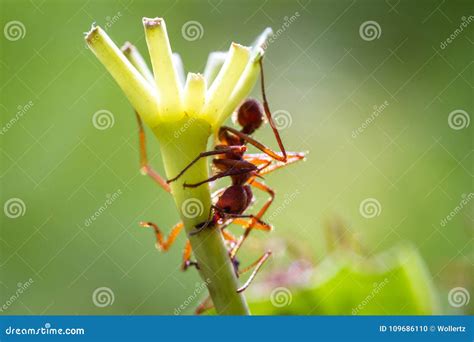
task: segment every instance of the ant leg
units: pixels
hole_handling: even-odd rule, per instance
[[[183,262],[181,268],[184,272],[190,266],[195,266],[198,270],[199,268],[197,262],[191,260],[192,247],[189,238],[186,242],[185,247],[183,253]]]
[[[231,152],[237,152],[237,153],[246,151],[246,147],[244,146],[230,146],[228,147],[216,150],[202,152],[193,160],[176,176],[166,181],[168,184],[175,181],[180,177],[193,165],[200,159],[206,157],[212,156],[214,155],[225,154]]]
[[[156,239],[156,245],[157,249],[159,249],[163,251],[167,251],[171,246],[180,232],[184,226],[185,225],[181,222],[177,223],[171,230],[170,234],[168,235],[167,239],[165,239],[159,228],[155,223],[149,222],[140,222],[141,227],[149,227],[153,228],[155,233]]]
[[[271,251],[268,251],[265,253],[258,259],[253,263],[244,269],[240,271],[239,270],[239,274],[242,274],[246,272],[255,267],[254,271],[252,273],[248,279],[244,284],[243,286],[237,289],[237,292],[240,293],[247,289],[257,274],[260,269],[266,261],[271,255]]]
[[[219,208],[215,206],[213,206],[213,208],[220,212],[224,216],[233,220],[235,220],[241,218],[249,218],[253,219],[248,224],[252,224],[252,221],[256,221],[257,223],[261,224],[262,227],[266,227],[265,228],[261,230],[272,230],[272,227],[268,224],[262,221],[256,216],[252,214],[236,214],[228,213]]]
[[[269,148],[248,135],[237,130],[231,127],[225,126],[221,126],[221,130],[230,132],[246,142],[252,145],[274,159],[282,162],[286,162],[287,158],[286,151],[284,150],[283,149],[281,154]]]
[[[256,222],[259,222],[261,218],[269,208],[273,201],[275,196],[275,192],[268,186],[253,179],[248,183],[251,185],[263,191],[267,192],[270,196],[254,218],[250,222],[246,228],[244,233],[234,248],[231,252],[232,259],[236,254],[239,249],[250,233],[254,226]]]
[[[142,121],[140,117],[136,111],[135,113],[138,122],[139,132],[139,137],[140,159],[140,166],[141,166],[140,170],[143,175],[148,175],[166,191],[170,193],[170,187],[162,177],[149,165],[147,157],[146,144],[146,138],[144,129]]]
[[[274,163],[259,169],[259,175],[265,175],[270,173],[274,171],[292,164],[298,161],[306,159],[305,158],[305,154],[303,153],[297,153],[299,154],[288,158],[286,163],[280,162]]]
[[[232,218],[223,223],[220,227],[222,235],[225,241],[229,242],[232,248],[237,244],[238,240],[231,232],[226,229],[230,224],[234,224],[239,225],[245,228],[250,224],[250,220],[246,220],[241,218]],[[267,232],[272,230],[272,226],[269,225],[263,222],[256,222],[253,228],[257,230],[268,231]]]
[[[195,226],[193,231],[190,232],[189,235],[190,236],[196,235],[205,229],[210,225],[214,223],[213,222],[211,219],[211,218],[213,215],[213,209],[216,207],[212,206],[211,206],[207,220],[207,221],[204,222]]]
[[[251,219],[250,222],[246,222],[246,229],[249,224],[252,224],[252,221],[255,221],[260,224],[260,227],[266,227],[260,230],[268,230],[268,231],[272,230],[272,226],[267,223],[257,218],[256,215],[250,214],[233,214],[225,213],[226,216],[234,219],[245,218],[249,218]]]
[[[167,251],[169,249],[184,226],[182,222],[180,222],[173,227],[166,241],[163,236],[157,225],[151,222],[140,222],[141,227],[151,227],[154,229],[157,241],[155,246],[163,251]],[[192,248],[189,239],[186,242],[185,247],[183,253],[183,263],[181,268],[184,272],[189,266],[196,266],[197,269],[199,265],[195,262],[190,260],[191,258]]]
[[[223,228],[221,228],[221,232],[224,239],[226,241],[231,242],[229,243],[233,244],[237,243],[237,240],[235,236],[228,231]]]
[[[285,163],[281,162],[276,162],[272,164],[272,159],[268,155],[264,154],[245,154],[244,157],[245,160],[257,166],[260,166],[258,171],[259,175],[263,175],[268,174],[276,170],[287,166],[301,160],[304,160],[306,156],[306,152],[287,152],[287,160]]]
[[[282,152],[284,158],[285,159],[281,161],[286,161],[286,152],[284,147],[280,136],[278,130],[275,125],[272,117],[268,102],[266,97],[264,79],[264,75],[262,57],[259,61],[260,68],[261,84],[261,88],[263,104],[265,113],[268,120],[272,129],[276,139],[281,152]]]
[[[265,231],[270,231],[272,230],[272,226],[266,223],[261,221],[258,221],[254,223],[253,229]],[[231,223],[242,226],[242,227],[246,228],[251,224],[251,220],[245,220],[241,218],[234,218]]]
[[[228,126],[222,126],[221,129],[225,131],[229,131],[243,140],[257,148],[266,154],[279,161],[283,162],[287,162],[287,154],[282,142],[281,138],[273,120],[266,95],[265,91],[264,76],[262,58],[259,61],[260,66],[261,88],[263,103],[264,111],[267,118],[269,122],[281,152],[281,155],[254,139],[248,135]]]
[[[240,225],[246,228],[250,225],[253,224],[252,228],[257,230],[270,231],[273,229],[272,226],[262,221],[255,216],[251,214],[246,215],[236,214],[229,214],[224,212],[219,208],[213,205],[212,204],[209,216],[208,215],[208,220],[204,222],[196,227],[195,231],[188,234],[192,236],[197,234],[206,228],[214,222],[211,220],[212,214],[212,210],[219,211],[221,214],[231,218],[219,226],[224,235],[225,233],[225,228],[231,223],[235,223],[236,225]],[[251,218],[251,220],[244,220],[241,218]],[[237,242],[235,238],[233,238],[234,242]],[[252,223],[252,220],[255,221]]]
[[[211,296],[207,296],[204,300],[204,301],[199,304],[195,311],[195,315],[199,315],[208,310],[214,307],[214,306],[210,297]]]
[[[249,172],[254,171],[254,168],[251,169],[247,168],[243,168],[233,167],[235,168],[222,172],[216,174],[216,175],[212,176],[209,178],[200,182],[191,184],[184,183],[182,187],[189,188],[195,188],[203,184],[214,181],[218,179],[223,178],[229,176],[244,174]]]

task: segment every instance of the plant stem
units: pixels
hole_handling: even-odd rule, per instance
[[[199,266],[200,276],[207,285],[211,297],[217,313],[223,315],[249,315],[249,310],[243,294],[237,293],[237,278],[232,264],[219,229],[213,227],[205,229],[199,233],[190,237],[193,253]],[[211,133],[211,125],[202,119],[186,117],[176,122],[161,123],[153,130],[160,142],[161,152],[167,177],[171,178],[177,175],[186,165],[207,148],[207,143]],[[171,184],[172,194],[188,235],[196,226],[208,220],[211,206],[211,198],[209,186],[207,183],[195,188],[184,188],[183,183],[195,183],[209,178],[209,168],[207,158],[202,158],[179,179]]]

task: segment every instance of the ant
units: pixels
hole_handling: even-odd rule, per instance
[[[156,171],[151,166],[148,161],[146,145],[146,137],[143,124],[139,115],[136,111],[135,113],[138,125],[139,137],[140,171],[143,175],[147,175],[153,180],[164,190],[169,193],[171,193],[170,187],[166,180]],[[153,228],[156,238],[156,248],[163,251],[168,251],[184,227],[183,223],[179,222],[172,227],[171,231],[167,237],[164,236],[159,227],[155,223],[147,221],[142,221],[139,223],[142,227]],[[192,266],[199,267],[195,261],[191,261],[192,247],[188,238],[185,245],[182,258],[182,264],[181,268],[183,271]],[[270,226],[260,222],[254,222],[253,229],[268,231],[272,229]],[[228,224],[232,223],[246,227],[251,223],[243,219],[235,218],[227,223]],[[227,231],[224,235],[225,240],[234,244],[236,243],[236,239],[229,233]],[[213,195],[213,198],[220,194],[220,190]],[[236,265],[237,261],[234,261],[234,265]],[[225,225],[221,227],[224,229]]]
[[[260,70],[264,112],[270,124],[282,153],[277,153],[250,137],[253,132],[260,127],[264,120],[260,104],[254,100],[247,100],[239,108],[236,119],[243,128],[239,131],[229,127],[223,126],[219,131],[220,146],[227,151],[221,160],[221,170],[225,170],[216,179],[231,175],[234,184],[228,188],[219,190],[213,194],[212,199],[218,199],[210,214],[217,208],[221,208],[220,213],[221,218],[226,220],[220,226],[222,236],[229,246],[229,252],[237,276],[256,267],[244,285],[236,291],[241,292],[247,288],[254,278],[260,268],[271,254],[270,250],[249,266],[239,271],[239,263],[234,255],[252,229],[267,231],[272,230],[271,226],[259,220],[273,201],[275,191],[254,179],[302,159],[304,159],[306,153],[286,152],[272,118],[264,90],[264,78],[262,64],[260,59]],[[169,183],[184,173],[192,164],[185,169],[174,179],[167,181],[149,165],[147,155],[145,131],[139,114],[135,111],[138,127],[139,138],[140,172],[148,176],[167,192],[171,192]],[[174,242],[184,226],[182,222],[177,223],[171,230],[167,238],[165,237],[158,226],[151,222],[140,222],[140,226],[153,228],[156,238],[156,247],[166,252]],[[249,185],[253,186],[269,193],[270,197],[257,215],[242,215],[252,201],[253,195]],[[192,247],[188,238],[186,242],[183,254],[182,270],[186,270],[190,266],[200,267],[195,261],[191,261]],[[245,228],[244,234],[239,241],[229,232],[224,229],[232,222]],[[247,142],[264,152],[263,154],[245,154]],[[206,222],[196,227],[197,232],[214,222]],[[233,192],[241,195],[240,202],[232,199]],[[212,178],[198,184],[190,184],[185,186],[194,187],[213,180]],[[122,48],[123,53],[134,47],[128,44]],[[202,303],[198,309],[205,309],[206,303]],[[207,155],[216,155],[215,151],[208,151]],[[197,159],[207,156],[205,151]],[[232,215],[232,210],[238,214]],[[247,221],[243,218],[252,218]],[[238,205],[237,209],[231,207]],[[217,166],[219,161],[214,161]]]
[[[135,112],[138,125],[139,134],[140,166],[140,171],[143,175],[147,175],[153,180],[164,190],[169,193],[171,193],[170,187],[165,179],[156,171],[151,167],[148,161],[146,145],[146,137],[142,121],[138,113]],[[168,251],[184,227],[183,223],[179,222],[173,226],[167,238],[164,236],[159,227],[155,223],[147,221],[142,221],[139,223],[142,227],[153,228],[156,238],[156,248],[163,251]],[[192,247],[188,238],[185,245],[182,258],[182,264],[181,268],[183,271],[192,266],[199,268],[198,264],[194,261],[191,261]],[[231,221],[233,223],[245,227],[249,225],[249,222],[237,218]],[[257,222],[254,227],[254,229],[263,230],[270,230],[271,228],[267,225]],[[228,241],[235,241],[235,239],[229,232],[223,236]],[[212,195],[214,199],[219,192]]]
[[[265,169],[269,172],[304,158],[305,154],[297,152],[287,153],[283,145],[281,138],[272,118],[265,92],[262,58],[260,60],[261,92],[262,92],[263,108],[257,100],[251,99],[246,99],[236,112],[235,120],[241,127],[240,131],[228,126],[221,126],[217,135],[218,143],[213,150],[202,152],[192,161],[175,177],[167,181],[168,184],[178,179],[193,165],[202,158],[216,156],[211,162],[219,172],[207,179],[193,184],[183,183],[184,187],[194,188],[224,177],[230,177],[232,182],[230,186],[218,192],[216,203],[212,205],[208,220],[196,226],[194,231],[189,234],[196,234],[208,227],[226,226],[230,220],[249,218],[250,222],[244,227],[245,231],[241,238],[237,240],[227,236],[232,243],[232,247],[229,253],[237,274],[243,273],[238,271],[235,255],[257,223],[263,226],[268,230],[272,230],[270,226],[260,220],[274,200],[275,191],[263,183],[256,180],[256,178],[262,178],[262,174]],[[250,136],[264,123],[265,117],[269,122],[280,149],[280,153],[274,151],[256,140]],[[270,197],[256,215],[243,214],[251,204],[254,198],[251,186],[268,193]],[[249,267],[256,267],[248,281],[236,291],[241,292],[246,289],[255,276],[259,269],[272,253],[268,251]],[[263,154],[245,155],[248,143],[263,152]],[[281,164],[271,165],[274,160]]]

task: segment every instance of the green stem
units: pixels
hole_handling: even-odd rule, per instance
[[[190,237],[193,253],[198,263],[200,276],[207,285],[211,297],[217,313],[223,315],[248,315],[249,311],[246,301],[242,294],[237,293],[237,278],[219,229],[206,229],[199,233]],[[161,123],[153,130],[160,142],[162,156],[167,177],[171,178],[175,176],[200,153],[206,150],[208,139],[211,134],[211,126],[204,120],[186,117],[178,122]],[[209,186],[205,184],[196,188],[183,188],[183,182],[194,183],[209,178],[209,169],[207,159],[203,158],[186,172],[181,178],[171,184],[172,194],[179,212],[187,233],[191,232],[195,226],[208,220],[211,203],[211,198]]]

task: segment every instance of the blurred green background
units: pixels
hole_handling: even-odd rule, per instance
[[[0,217],[0,304],[6,303],[31,277],[33,284],[2,313],[11,314],[172,314],[193,292],[200,279],[195,271],[179,272],[184,235],[166,255],[155,250],[153,233],[138,227],[138,220],[150,220],[169,228],[179,219],[171,198],[146,177],[139,175],[136,124],[131,106],[107,72],[86,47],[82,37],[93,21],[102,26],[118,45],[130,40],[147,56],[141,17],[165,17],[173,50],[181,55],[186,71],[202,72],[209,52],[227,49],[232,40],[247,45],[268,25],[278,32],[268,48],[265,60],[268,95],[272,110],[288,119],[281,133],[289,151],[310,150],[308,161],[267,176],[267,183],[278,191],[275,203],[267,216],[276,229],[269,235],[255,233],[244,253],[246,262],[271,247],[276,255],[262,271],[268,275],[286,266],[292,258],[282,241],[301,250],[314,265],[328,255],[323,230],[325,220],[339,215],[370,255],[408,240],[418,248],[430,271],[444,313],[472,312],[472,302],[458,308],[448,305],[448,291],[459,286],[472,294],[473,234],[472,171],[473,124],[467,124],[473,112],[473,44],[472,1],[226,1],[114,1],[2,0],[0,10],[2,32],[0,58],[1,86],[1,201],[4,211]],[[103,308],[95,306],[90,296],[101,286],[112,289],[115,303]],[[114,125],[104,130],[95,129],[91,117],[101,109],[113,113]],[[202,26],[201,37],[192,41],[183,37],[182,28],[188,21],[196,21]],[[380,203],[376,217],[367,218],[359,212],[361,203],[369,197]],[[157,170],[163,170],[156,140],[149,134],[148,144],[151,161]],[[372,40],[359,32],[362,23],[376,21],[380,35]],[[21,215],[15,218],[6,208],[11,198],[21,199]],[[90,226],[84,222],[110,198],[116,198]],[[265,143],[276,146],[268,125],[255,136]],[[468,203],[444,225],[443,220],[466,198]],[[20,37],[7,29],[13,20],[19,22]],[[458,126],[447,120],[451,112],[464,121]],[[373,119],[361,132],[353,134],[369,118]],[[386,106],[374,117],[374,106]],[[463,22],[470,21],[460,32],[454,33]],[[197,301],[183,311],[190,314]],[[453,33],[455,39],[442,46]],[[258,206],[265,198],[259,196]]]

